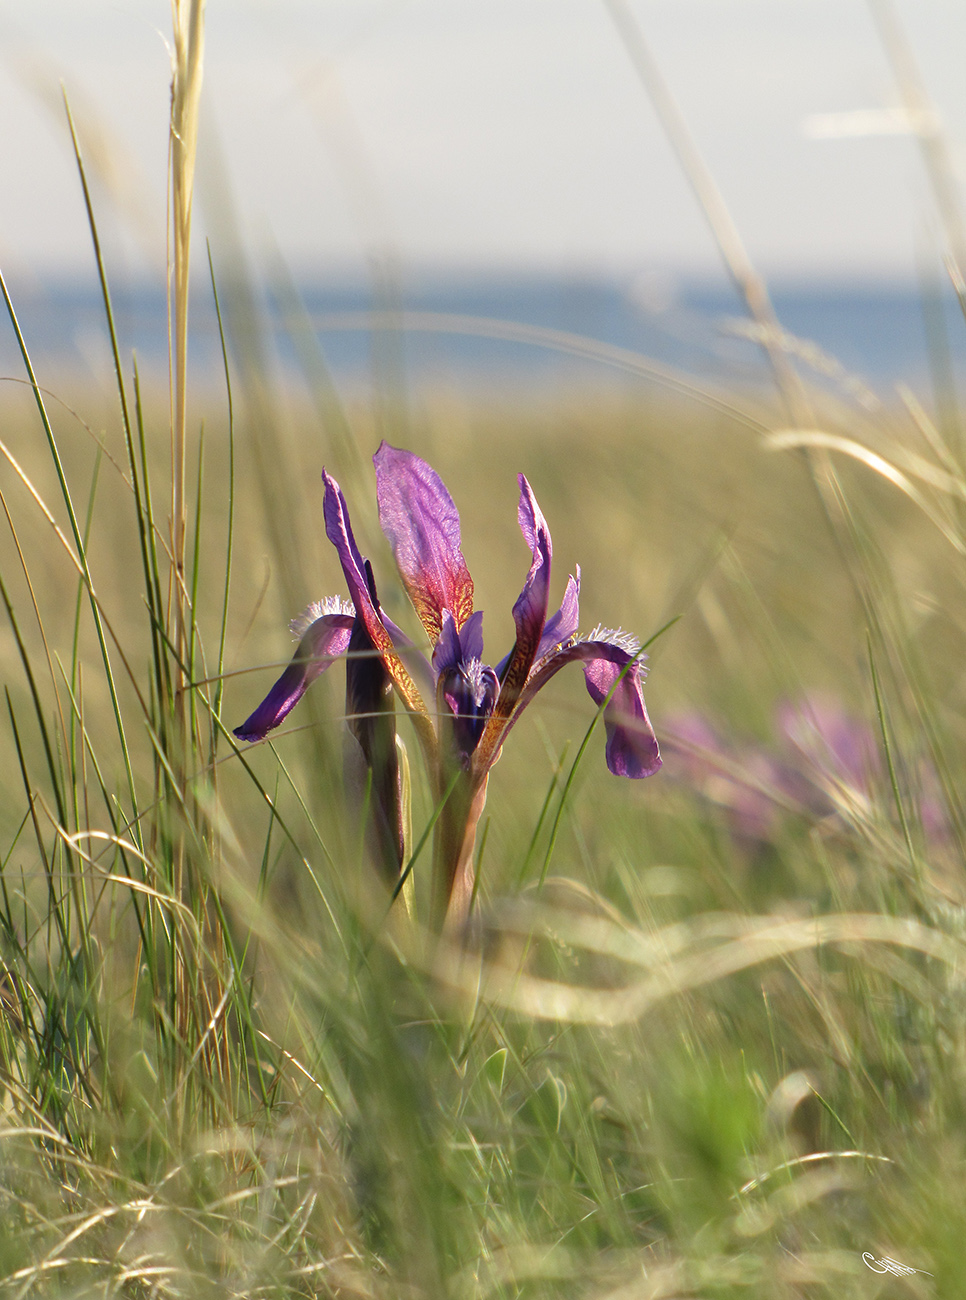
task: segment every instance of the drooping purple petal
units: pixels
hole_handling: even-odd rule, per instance
[[[407,591],[425,630],[435,644],[441,633],[443,610],[451,612],[458,631],[473,611],[473,582],[461,552],[459,515],[450,495],[438,474],[424,461],[410,452],[395,448],[383,441],[374,457],[380,523],[392,549]]]
[[[279,725],[301,698],[308,686],[337,658],[345,653],[348,647],[354,620],[352,614],[324,614],[311,624],[302,636],[293,659],[263,701],[243,724],[233,731],[240,740],[252,742],[260,740]]]
[[[510,729],[539,690],[566,664],[576,661],[582,662],[588,691],[598,707],[610,696],[604,710],[607,766],[613,774],[640,779],[654,774],[661,766],[659,747],[647,715],[642,692],[643,666],[628,647],[627,639],[605,631],[586,640],[563,646],[536,667],[518,699],[513,712],[499,738],[501,746]],[[488,765],[495,759],[499,745],[492,755],[485,753],[481,741],[479,766]]]
[[[366,571],[366,563],[355,542],[344,497],[336,480],[323,470],[323,480],[325,484],[324,515],[327,536],[337,550],[353,603],[373,645],[380,653],[406,706],[414,713],[427,716],[427,711],[417,688],[394,646],[392,636],[371,599]]]
[[[661,765],[658,743],[648,718],[643,698],[641,667],[622,647],[610,643],[609,650],[618,652],[615,657],[604,657],[599,653],[604,643],[591,641],[582,644],[588,648],[582,655],[586,687],[594,702],[599,706],[607,700],[604,710],[604,719],[607,741],[605,754],[609,770],[616,775],[639,779],[652,775]],[[574,649],[582,649],[580,643]]]

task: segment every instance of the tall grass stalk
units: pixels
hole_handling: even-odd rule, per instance
[[[188,575],[186,551],[187,529],[186,473],[187,465],[188,340],[192,215],[203,70],[204,36],[204,0],[172,0],[173,47],[169,160],[170,222],[168,291],[171,404],[171,534],[172,564],[168,598],[168,630],[173,639],[176,686],[173,704],[178,748],[171,776],[186,824],[197,822],[186,778],[195,750],[194,700],[189,710],[186,695],[195,654],[195,604],[197,585]],[[220,976],[199,978],[199,966],[184,962],[181,950],[175,951],[175,994],[177,1037],[184,1044],[188,1038],[192,1003],[202,1002],[214,1018],[208,1017],[202,1043],[213,1062],[211,1032],[219,1029],[219,1015],[210,1010],[214,1004],[225,1009]],[[175,898],[184,899],[194,893],[199,908],[206,913],[208,891],[203,881],[189,881],[184,826],[176,832],[173,865]],[[220,948],[220,926],[215,922],[214,943]],[[200,532],[195,530],[196,558],[200,544]],[[199,502],[201,451],[199,444]]]
[[[187,517],[185,494],[187,449],[186,444],[188,379],[187,372],[188,330],[192,214],[203,70],[204,36],[204,0],[172,0],[173,54],[169,166],[171,205],[171,259],[169,279],[169,312],[171,348],[172,487],[171,493],[173,570],[170,597],[174,613],[174,641],[180,666],[176,708],[180,723],[184,726],[184,666],[187,662],[187,611],[190,601],[186,585],[185,552]]]

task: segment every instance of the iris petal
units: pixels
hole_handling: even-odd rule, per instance
[[[498,694],[499,684],[494,670],[477,659],[472,659],[455,668],[448,668],[440,678],[438,694],[441,698],[440,707],[440,728],[448,727],[452,750],[462,767],[468,770],[474,753]]]
[[[462,655],[465,660],[477,659],[482,660],[484,646],[482,625],[483,611],[479,610],[470,616],[460,630],[460,640]]]
[[[566,664],[577,661],[583,664],[587,690],[598,707],[612,694],[604,709],[607,766],[613,774],[638,779],[653,775],[661,766],[659,747],[647,714],[642,691],[643,665],[622,645],[613,640],[592,638],[562,647],[537,666],[520,696],[512,715],[500,739],[501,744],[525,708],[541,688]]]
[[[441,633],[443,612],[449,610],[459,631],[473,611],[473,582],[461,552],[460,523],[457,509],[439,475],[424,461],[410,452],[395,448],[383,441],[374,457],[380,523],[392,549],[406,589],[426,632],[435,644]]]
[[[326,533],[338,553],[353,604],[375,646],[382,650],[386,644],[391,645],[391,639],[372,603],[365,571],[365,561],[356,545],[345,499],[337,481],[323,469],[322,476],[325,487],[324,504],[323,508]]]
[[[532,552],[532,562],[524,587],[513,608],[513,615],[517,633],[517,640],[506,671],[505,680],[519,678],[521,688],[535,658],[546,620],[552,550],[550,532],[526,478],[521,473],[519,477],[520,491],[518,518],[521,529]]]
[[[337,550],[354,606],[373,644],[379,651],[405,704],[413,713],[428,716],[427,711],[417,688],[394,646],[392,637],[372,601],[365,572],[365,562],[355,542],[344,497],[336,480],[323,470],[323,480],[325,484],[324,515],[327,536]]]
[[[264,700],[243,724],[233,731],[240,740],[252,742],[260,740],[279,725],[301,698],[307,688],[333,661],[347,650],[354,620],[352,615],[340,614],[326,614],[314,621],[302,636],[293,659]]]
[[[611,647],[625,660],[605,658],[595,651],[594,642],[577,644],[574,649],[589,648],[582,657],[587,690],[598,707],[608,700],[604,709],[604,721],[607,740],[605,754],[608,768],[613,774],[638,779],[653,775],[661,765],[659,747],[647,714],[642,692],[641,669],[618,647]]]
[[[522,591],[513,607],[513,616],[517,634],[514,646],[502,669],[500,695],[481,739],[476,760],[483,770],[489,766],[501,744],[503,730],[528,679],[540,646],[546,620],[552,550],[552,542],[548,526],[526,478],[522,473],[519,477],[520,493],[518,518],[521,529],[532,551],[532,562]]]
[[[570,575],[561,608],[545,623],[535,658],[537,664],[576,634],[579,622],[579,605],[580,569],[579,564],[576,568],[576,578]],[[496,666],[497,675],[502,677],[510,659],[509,653]]]
[[[476,611],[464,624],[462,631],[457,631],[455,621],[448,610],[443,610],[440,636],[433,650],[432,667],[436,680],[449,669],[457,667],[469,661],[482,659],[483,648],[482,620],[484,611]]]
[[[433,649],[432,662],[433,673],[437,680],[447,670],[458,666],[463,658],[460,635],[453,618],[448,610],[443,610],[440,635]]]
[[[576,578],[570,575],[561,608],[546,622],[541,636],[536,658],[539,660],[575,635],[579,625],[579,603],[580,569],[577,565]]]

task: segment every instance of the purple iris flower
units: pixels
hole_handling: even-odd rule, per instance
[[[840,828],[869,821],[877,802],[877,791],[885,776],[874,730],[863,720],[848,712],[835,697],[819,692],[810,692],[778,703],[773,716],[773,738],[766,744],[728,739],[701,714],[689,713],[665,720],[666,744],[671,749],[671,776],[685,781],[708,801],[723,809],[736,843],[753,853],[774,842],[786,812]],[[927,759],[907,759],[905,776],[916,795],[925,844],[935,856],[952,847],[953,833],[936,770]]]
[[[261,705],[234,733],[243,740],[257,741],[282,722],[315,677],[352,646],[365,643],[384,681],[390,682],[412,718],[437,798],[446,799],[437,825],[434,870],[435,923],[465,923],[473,890],[472,853],[489,773],[511,728],[538,691],[567,663],[580,661],[590,697],[604,709],[607,766],[612,773],[636,779],[652,775],[661,765],[658,745],[647,715],[642,692],[643,668],[638,643],[622,632],[598,628],[586,638],[578,634],[579,571],[569,579],[560,609],[547,617],[552,546],[549,530],[526,478],[520,474],[519,523],[533,560],[513,612],[516,635],[512,648],[495,668],[484,662],[482,612],[473,610],[473,582],[462,554],[458,511],[440,477],[415,454],[382,443],[375,456],[379,517],[407,591],[433,649],[428,664],[379,608],[370,567],[356,546],[344,497],[337,482],[323,470],[325,531],[338,552],[352,604],[330,599],[310,608],[292,630],[301,638],[294,658]],[[355,669],[351,656],[348,665],[350,729]],[[428,706],[413,674],[436,695]],[[383,775],[373,770],[374,788]]]

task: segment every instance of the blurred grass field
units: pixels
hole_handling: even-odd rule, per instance
[[[44,373],[0,385],[2,792],[0,804],[0,1295],[648,1298],[960,1294],[966,1062],[962,582],[966,488],[962,416],[951,391],[870,402],[808,382],[794,419],[771,394],[660,384],[602,360],[594,376],[553,393],[337,392],[311,363],[304,381],[264,364],[257,317],[225,276],[226,375],[191,389],[176,361],[170,407],[162,376],[140,376],[119,344],[115,395]],[[580,563],[582,628],[620,627],[650,642],[646,697],[666,765],[644,783],[609,776],[593,709],[575,671],[557,676],[513,733],[493,774],[478,843],[480,946],[459,949],[427,935],[429,850],[414,858],[415,919],[384,907],[342,779],[345,690],[334,668],[269,742],[242,749],[230,737],[292,655],[287,620],[345,585],[322,524],[322,466],[340,480],[388,615],[417,635],[377,519],[370,457],[383,437],[429,460],[453,492],[491,663],[513,644],[512,607],[531,563],[516,522],[517,472],[526,473],[554,535],[553,608]],[[430,791],[414,780],[414,842],[435,816]],[[179,410],[184,409],[184,491],[173,492]],[[182,208],[194,161],[179,161]]]
[[[536,1295],[925,1294],[921,1275],[885,1284],[861,1262],[864,1249],[953,1279],[957,1270],[964,1049],[961,968],[906,948],[848,940],[759,960],[739,956],[745,926],[844,913],[909,918],[960,951],[962,868],[955,809],[944,802],[943,836],[928,842],[918,824],[919,766],[942,762],[951,791],[960,789],[959,556],[914,503],[865,467],[840,459],[838,480],[852,530],[833,535],[801,453],[769,450],[761,435],[700,404],[625,385],[525,406],[426,398],[405,413],[408,443],[439,469],[457,501],[489,647],[511,642],[510,610],[529,562],[515,523],[515,470],[526,471],[554,533],[557,596],[574,561],[582,565],[583,626],[603,621],[649,636],[677,617],[653,647],[646,697],[667,760],[660,775],[638,786],[609,777],[593,736],[547,863],[548,820],[590,715],[581,683],[562,674],[516,730],[491,782],[480,894],[494,962],[578,990],[561,1020],[528,1013],[526,979],[511,998],[457,997],[403,951],[366,938],[363,866],[340,786],[341,687],[333,671],[314,686],[295,724],[244,757],[261,789],[221,737],[214,777],[197,749],[190,856],[200,874],[181,923],[164,865],[178,817],[169,791],[141,871],[112,844],[60,838],[37,719],[12,632],[3,634],[3,668],[12,719],[4,730],[4,1089],[5,1290],[59,1294],[142,1293]],[[343,583],[321,528],[321,465],[340,473],[389,613],[407,621],[376,524],[367,459],[381,433],[363,405],[349,411],[360,458],[346,465],[307,403],[292,395],[276,430],[254,429],[240,410],[235,439],[236,520],[222,718],[235,726],[289,655],[286,618]],[[1,571],[55,743],[54,768],[75,802],[69,829],[138,837],[106,811],[127,805],[109,699],[87,616],[72,652],[79,580],[45,516],[8,468],[4,490],[45,631],[60,705],[10,530]],[[735,744],[774,745],[774,707],[821,691],[869,725],[882,754],[872,662],[913,859],[884,767],[863,800],[827,815],[778,811],[767,841],[750,843],[668,740],[665,721],[699,712]],[[147,615],[133,567],[137,538],[116,427],[103,430],[104,454],[71,414],[53,420],[81,517],[90,516],[88,557],[102,609],[145,693]],[[216,646],[225,573],[227,427],[216,401],[206,421],[197,612],[202,642]],[[609,1027],[606,997],[681,958],[698,962],[681,989]],[[131,689],[119,682],[144,830],[153,823],[156,751]],[[41,434],[15,396],[6,439],[55,516],[61,516]],[[197,1006],[180,1031],[164,1004],[166,942],[184,943]],[[128,870],[158,916],[156,971],[143,955]],[[705,980],[700,961],[728,936],[738,945],[735,973]],[[59,725],[74,661],[75,728],[74,750]],[[878,625],[870,625],[861,590],[872,591]],[[416,828],[432,811],[417,789]],[[767,424],[764,405],[734,398]]]

